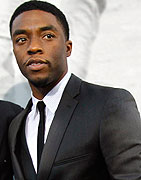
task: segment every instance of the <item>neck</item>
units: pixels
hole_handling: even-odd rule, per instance
[[[38,99],[41,100],[45,97],[47,93],[53,89],[63,78],[65,75],[65,73],[63,76],[56,81],[51,83],[46,86],[42,87],[37,87],[31,83],[29,81],[30,86],[32,90],[33,96]]]
[[[36,98],[40,100],[42,100],[46,95],[52,88],[45,87],[43,88],[39,88],[38,86],[38,88],[32,85],[30,85],[32,90],[33,96]]]

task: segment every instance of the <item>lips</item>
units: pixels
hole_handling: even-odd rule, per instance
[[[36,58],[32,59],[34,58],[31,58],[27,60],[25,64],[29,69],[30,67],[30,70],[38,71],[45,67],[45,65],[46,67],[48,63],[49,65],[49,61],[44,59]]]

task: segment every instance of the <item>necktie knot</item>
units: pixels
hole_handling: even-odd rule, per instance
[[[45,105],[43,101],[39,101],[37,104],[37,107],[40,113],[43,112],[44,112],[45,108]]]

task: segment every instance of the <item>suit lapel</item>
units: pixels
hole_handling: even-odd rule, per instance
[[[61,101],[57,110],[53,121],[50,129],[46,143],[44,147],[40,163],[39,171],[37,180],[44,180],[48,179],[54,162],[56,156],[58,151],[58,149],[62,140],[66,130],[76,106],[77,106],[78,102],[74,97],[76,97],[79,93],[80,86],[81,84],[81,80],[76,77],[73,74],[72,76],[66,87],[62,97]]]
[[[13,120],[10,126],[11,132],[9,129],[9,136],[10,146],[12,157],[14,169],[16,171],[14,171],[17,178],[18,176],[18,179],[23,180],[24,180],[24,178],[21,170],[20,167],[17,157],[16,152],[18,146],[17,141],[18,133],[22,125],[23,121],[26,117],[29,112],[32,105],[32,101],[30,100],[26,108]]]

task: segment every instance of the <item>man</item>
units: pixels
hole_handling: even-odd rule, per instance
[[[19,106],[10,102],[2,101],[0,101],[0,115],[1,113],[0,122],[0,180],[12,180],[13,178],[13,173],[11,164],[11,160],[8,145],[8,128],[11,121],[17,114],[21,112],[22,108]]]
[[[90,64],[91,58],[91,50],[93,46],[93,42],[94,42],[97,35],[101,15],[105,8],[106,0],[77,0],[77,4],[75,0],[46,0],[58,6],[62,11],[64,11],[67,16],[69,24],[71,28],[71,38],[73,41],[73,52],[68,60],[70,64],[69,66],[70,70],[83,79],[86,79],[89,71],[88,64]],[[21,105],[21,106],[25,107],[27,101],[30,97],[30,88],[25,80],[17,69],[18,68],[15,64],[15,59],[12,54],[11,41],[8,30],[4,30],[8,27],[8,20],[12,13],[14,8],[18,6],[21,3],[26,1],[24,0],[5,0],[1,7],[0,16],[0,22],[1,26],[0,31],[0,47],[1,45],[0,52],[1,56],[3,57],[0,62],[0,70],[1,74],[0,79],[0,83],[3,84],[0,91],[0,99],[6,99]],[[87,66],[85,66],[85,59],[87,59]],[[21,93],[24,93],[21,99]],[[9,66],[5,66],[8,62]],[[86,45],[89,44],[90,48]],[[91,29],[93,30],[91,34]],[[79,31],[79,36],[77,35]]]
[[[122,180],[141,180],[141,123],[136,104],[132,96],[125,90],[93,85],[83,81],[74,75],[70,75],[68,71],[67,58],[71,53],[72,47],[72,43],[69,39],[69,29],[68,24],[62,12],[54,6],[46,2],[38,1],[30,1],[24,3],[17,8],[11,18],[10,25],[10,29],[14,52],[17,62],[22,73],[28,80],[32,90],[32,98],[29,102],[25,110],[21,113],[13,120],[9,130],[9,137],[10,147],[14,171],[15,175],[15,179],[20,180],[30,179],[31,180],[52,180],[56,179],[63,180],[107,180],[111,179]]]

